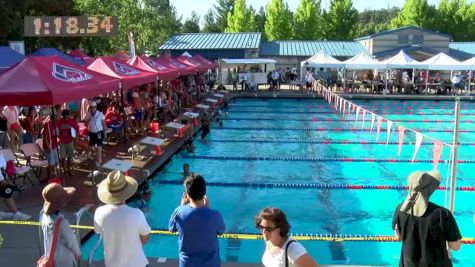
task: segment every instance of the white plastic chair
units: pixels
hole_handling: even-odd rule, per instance
[[[47,160],[43,159],[42,154],[37,145],[32,143],[27,143],[29,144],[24,144],[20,146],[20,149],[24,155],[27,161],[27,165],[31,167],[35,172],[35,173],[39,179],[41,172],[41,167],[45,167],[49,166]]]
[[[31,169],[31,167],[27,166],[18,166],[19,162],[12,150],[8,149],[2,149],[4,150],[0,150],[0,152],[4,157],[6,161],[8,161],[12,160],[15,164],[15,173],[14,177],[9,177],[11,178],[13,183],[16,184],[15,181],[18,176],[23,176],[23,184],[24,186],[27,178],[29,180],[31,185],[33,185],[33,183],[28,175],[28,173]]]

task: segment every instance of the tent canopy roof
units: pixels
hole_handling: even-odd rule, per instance
[[[62,52],[55,48],[41,48],[30,54],[33,56],[58,56],[65,60],[78,65],[85,65],[85,61],[80,59],[75,58],[69,55]]]
[[[0,75],[0,105],[15,105],[19,106],[42,105],[50,105],[59,104],[73,100],[90,97],[119,89],[119,80],[87,69],[69,62],[57,56],[53,56],[35,57],[29,56],[15,66]]]
[[[25,56],[21,54],[7,46],[0,46],[0,71],[2,71],[2,69],[7,69],[11,67],[19,62],[25,58]]]
[[[386,68],[386,65],[380,62],[379,62],[368,55],[364,53],[359,53],[359,54],[343,62],[345,65],[347,69],[369,69],[382,68]]]
[[[400,52],[392,57],[387,59],[383,61],[380,62],[388,66],[386,67],[389,68],[405,68],[409,69],[416,68],[421,68],[425,66],[418,61],[412,58],[408,55],[402,50],[400,50]]]
[[[468,66],[452,58],[444,53],[442,53],[442,52],[420,63],[426,65],[427,65],[429,70],[465,70],[469,68]]]
[[[236,59],[224,58],[220,60],[227,64],[269,64],[276,63],[276,61],[272,59],[262,58],[248,58]]]
[[[307,67],[322,67],[335,68],[344,67],[345,65],[344,63],[340,61],[325,53],[323,49],[320,52],[311,57],[305,61],[302,62],[302,66],[303,65]]]

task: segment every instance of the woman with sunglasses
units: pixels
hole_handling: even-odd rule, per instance
[[[290,226],[283,211],[277,208],[268,207],[264,209],[256,216],[255,221],[256,226],[262,233],[263,239],[265,240],[266,248],[262,258],[263,265],[267,267],[314,267],[319,266],[314,259],[310,256],[302,245],[288,236]]]

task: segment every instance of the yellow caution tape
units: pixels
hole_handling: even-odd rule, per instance
[[[324,241],[333,242],[356,241],[364,241],[387,242],[396,242],[399,240],[393,236],[368,236],[336,235],[306,235],[296,234],[291,236],[294,240],[303,241]],[[234,233],[225,233],[217,237],[221,238],[230,239],[251,240],[255,240],[262,239],[262,235],[258,234]],[[20,225],[39,226],[41,223],[34,221],[0,221],[0,224],[15,225]],[[174,236],[179,235],[175,232],[172,232],[165,230],[152,230],[151,234]],[[71,228],[80,229],[92,230],[95,228],[92,226],[78,225],[71,225]],[[462,242],[466,244],[475,244],[475,238],[462,238]]]

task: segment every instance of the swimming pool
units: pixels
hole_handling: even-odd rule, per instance
[[[208,193],[212,207],[218,209],[223,215],[228,232],[258,233],[253,224],[253,219],[259,210],[267,206],[277,206],[285,211],[292,226],[291,232],[302,234],[333,234],[392,235],[391,220],[396,205],[403,200],[408,192],[400,190],[357,190],[304,187],[311,184],[336,185],[342,184],[363,185],[405,185],[407,175],[414,170],[432,170],[432,142],[422,144],[416,159],[430,161],[417,163],[397,162],[412,159],[414,136],[408,133],[399,158],[397,154],[397,132],[391,132],[390,143],[386,146],[386,134],[384,122],[378,143],[373,132],[349,129],[355,127],[354,117],[343,117],[336,113],[329,104],[322,100],[268,99],[237,99],[231,106],[227,117],[223,117],[224,125],[221,129],[215,124],[207,141],[195,140],[196,149],[194,153],[179,152],[164,169],[151,180],[152,194],[146,218],[154,229],[166,229],[170,214],[179,203],[183,188],[179,183],[182,164],[189,163],[193,172],[202,173],[209,184]],[[447,142],[451,141],[453,103],[441,101],[376,101],[354,100],[357,104],[379,113],[408,127],[420,129],[423,133],[436,129],[443,132],[427,132],[431,136]],[[388,242],[346,242],[302,241],[311,255],[321,264],[379,265],[397,265],[400,252],[400,243]],[[264,248],[263,240],[220,239],[221,257],[223,261],[259,262]],[[475,237],[473,214],[475,209],[474,192],[457,190],[455,216],[464,237]],[[145,247],[148,257],[178,258],[177,238],[172,236],[154,236]],[[475,124],[470,121],[471,116],[466,115],[461,118],[461,130],[468,130],[460,135],[459,159],[474,160]],[[457,186],[475,186],[475,165],[470,163],[458,164],[458,175]],[[463,245],[461,251],[452,254],[457,266],[475,266],[475,245]],[[337,161],[343,158],[391,159],[395,162],[361,162]],[[445,201],[445,191],[436,191],[432,200],[442,206]],[[470,114],[475,106],[473,102],[462,102],[462,114]],[[443,176],[442,186],[446,183],[447,165],[440,162],[439,167]],[[90,238],[83,248],[85,257],[96,238]],[[263,184],[283,184],[297,185],[293,187],[255,186]],[[449,157],[449,150],[444,148],[441,159],[446,161]],[[103,257],[100,249],[95,256],[96,260]],[[368,117],[363,128],[369,128]],[[362,126],[360,121],[356,127]]]

